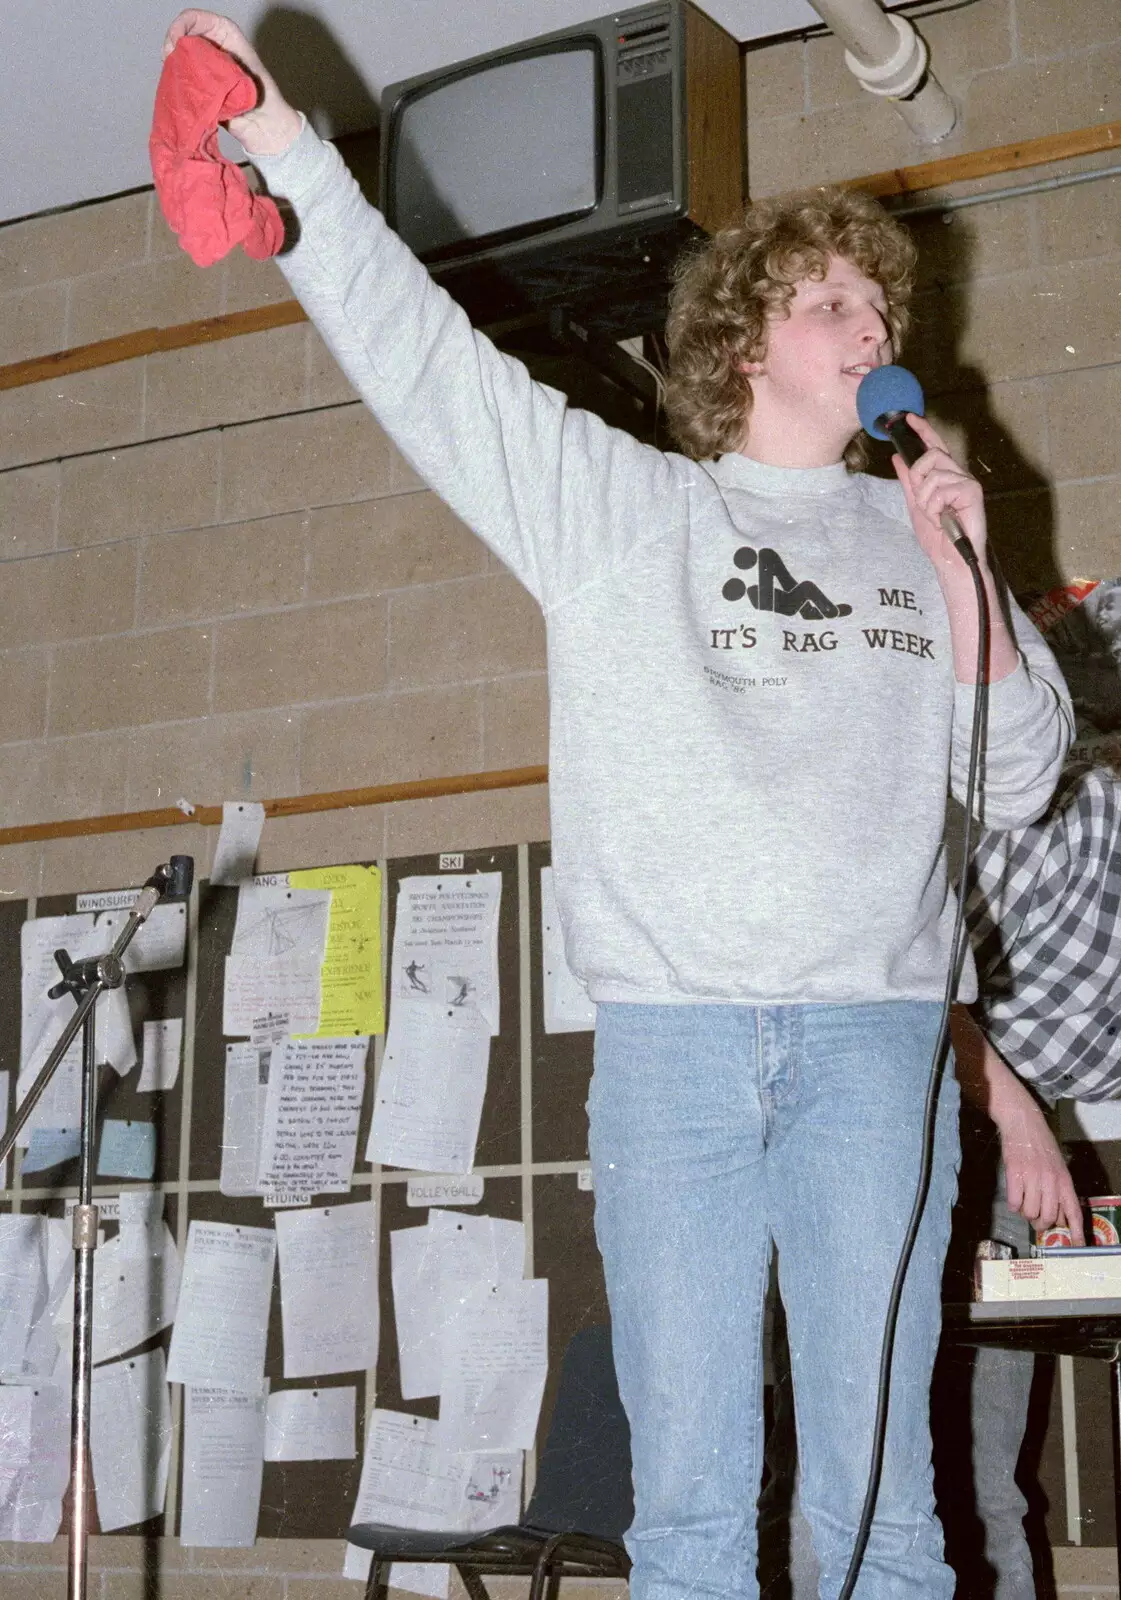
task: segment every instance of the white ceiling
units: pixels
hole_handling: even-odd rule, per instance
[[[175,0],[4,0],[5,21],[0,72],[0,222],[150,184],[147,142],[162,36],[177,7]],[[384,84],[606,13],[611,8],[600,0],[416,0],[311,0],[299,7],[262,0],[223,0],[223,7],[251,36],[291,99],[310,113],[319,131],[333,135],[369,128],[377,122],[376,101]],[[797,30],[821,21],[806,0],[704,0],[703,8],[741,41]]]

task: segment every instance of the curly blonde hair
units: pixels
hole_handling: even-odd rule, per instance
[[[887,303],[887,320],[896,353],[907,328],[916,254],[910,234],[872,198],[859,192],[828,187],[791,199],[762,200],[749,207],[741,223],[721,231],[677,263],[665,334],[669,353],[665,407],[670,426],[683,452],[694,459],[708,459],[741,447],[754,398],[742,364],[760,360],[765,354],[768,321],[784,314],[799,281],[826,276],[831,255],[844,258],[883,288]],[[845,450],[845,461],[853,471],[865,463],[863,439],[858,434]]]

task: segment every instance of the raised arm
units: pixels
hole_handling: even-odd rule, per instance
[[[166,36],[168,50],[186,33],[201,33],[235,55],[259,80],[262,96],[256,110],[229,123],[277,197],[287,199],[297,218],[298,240],[278,263],[354,386],[421,475],[494,550],[547,608],[602,577],[640,541],[686,517],[689,488],[700,473],[681,458],[665,456],[568,404],[564,396],[532,380],[522,364],[494,349],[366,201],[333,146],[323,143],[287,103],[252,47],[233,23],[210,12],[184,11]]]

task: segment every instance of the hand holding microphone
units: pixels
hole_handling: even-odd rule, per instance
[[[950,621],[955,675],[960,683],[976,682],[982,675],[992,684],[1011,674],[1021,662],[1018,647],[1006,622],[992,571],[987,560],[986,523],[981,485],[952,459],[936,431],[925,421],[922,389],[916,378],[903,367],[885,365],[866,374],[857,391],[858,416],[867,433],[896,444],[895,469],[902,485],[916,539],[932,563],[946,601]],[[987,613],[988,627],[980,629],[979,607]]]
[[[857,409],[863,428],[874,437],[892,442],[898,453],[894,461],[918,541],[934,565],[939,577],[955,575],[958,570],[945,541],[950,540],[967,561],[971,551],[981,563],[985,560],[987,536],[982,490],[977,480],[954,461],[936,431],[924,418],[924,396],[919,382],[906,368],[888,364],[868,372],[857,390]]]

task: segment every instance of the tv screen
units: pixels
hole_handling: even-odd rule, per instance
[[[544,223],[588,213],[599,203],[602,178],[600,66],[596,41],[586,38],[561,47],[505,59],[438,81],[404,101],[394,122],[392,163],[392,213],[397,230],[416,253],[428,259],[473,242],[537,228]]]

